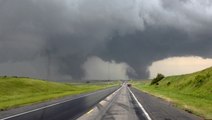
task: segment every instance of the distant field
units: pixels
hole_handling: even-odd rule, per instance
[[[6,77],[0,77],[0,110],[3,110],[11,108],[39,102],[57,98],[69,95],[74,95],[84,93],[86,93],[98,90],[103,89],[117,85],[118,85],[118,82],[107,82],[100,83],[102,82],[96,83],[62,83],[50,82],[41,80],[37,80],[28,78],[24,78]]]
[[[212,67],[202,71],[191,74],[175,76],[166,77],[160,81],[158,85],[150,85],[150,81],[141,82],[137,81],[132,82],[136,88],[137,88],[143,91],[165,99],[175,104],[176,106],[181,108],[189,112],[202,116],[206,119],[212,119]]]

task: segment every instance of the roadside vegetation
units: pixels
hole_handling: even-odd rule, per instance
[[[38,80],[29,78],[25,78],[13,77],[2,76],[1,78],[0,76],[0,110],[4,110],[12,108],[26,105],[40,102],[58,98],[66,96],[79,94],[91,92],[98,90],[103,89],[110,87],[115,86],[119,84],[118,82],[108,82],[88,83],[64,83],[50,82],[42,80]]]
[[[209,68],[195,73],[183,75],[165,77],[157,82],[152,83],[156,80],[154,78],[152,82],[149,80],[147,81],[132,81],[133,85],[138,89],[162,98],[170,102],[171,102],[178,107],[183,109],[187,111],[188,112],[193,113],[197,115],[202,116],[206,119],[212,119],[212,67]]]

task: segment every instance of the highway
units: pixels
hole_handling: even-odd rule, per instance
[[[136,89],[129,87],[124,83],[120,88],[116,87],[104,90],[103,90],[69,99],[45,106],[27,111],[15,114],[11,112],[7,113],[7,116],[2,117],[0,115],[0,120],[70,120],[74,119],[81,120],[201,120],[201,118],[194,115],[178,109],[172,106],[172,104],[158,98],[142,92]],[[1,111],[0,114],[1,115]]]
[[[201,120],[203,119],[192,114],[186,112],[182,110],[176,108],[171,104],[170,103],[158,98],[140,91],[134,88],[129,87],[125,84],[113,95],[111,95],[104,100],[103,100],[92,109],[78,119],[79,120]]]
[[[51,104],[43,104],[40,108],[40,105],[36,105],[33,109],[27,108],[18,108],[18,110],[15,109],[13,110],[2,112],[0,112],[0,120],[70,120],[78,118],[81,115],[86,112],[90,109],[96,104],[119,88],[117,87],[113,87],[113,88],[102,90],[96,92],[78,96],[73,98],[73,97],[62,100],[56,100],[56,102]]]
[[[199,117],[177,108],[173,106],[173,104],[169,102],[163,100],[157,97],[155,97],[146,93],[140,91],[134,88],[131,88],[131,90],[134,94],[137,99],[138,99],[139,103],[143,105],[144,108],[151,118],[153,120],[202,120],[204,119]]]
[[[148,120],[147,117],[142,109],[141,110],[137,102],[135,101],[128,88],[126,85],[123,85],[114,95],[110,96],[103,100],[94,108],[88,112],[84,115],[77,119],[80,120]]]

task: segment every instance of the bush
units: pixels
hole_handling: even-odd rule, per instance
[[[157,85],[160,83],[157,83],[165,77],[165,76],[161,74],[159,74],[156,76],[157,77],[153,79],[150,85],[156,84]]]
[[[168,82],[167,85],[168,86],[172,83],[170,82]]]
[[[91,81],[86,81],[87,84],[91,83],[89,82]]]
[[[206,80],[210,78],[210,75],[208,74],[204,74],[206,75],[197,75],[194,80],[195,84],[195,87],[200,87],[204,82]]]

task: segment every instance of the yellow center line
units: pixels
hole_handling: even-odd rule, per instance
[[[91,110],[86,113],[86,114],[90,114],[93,110],[92,108]]]

